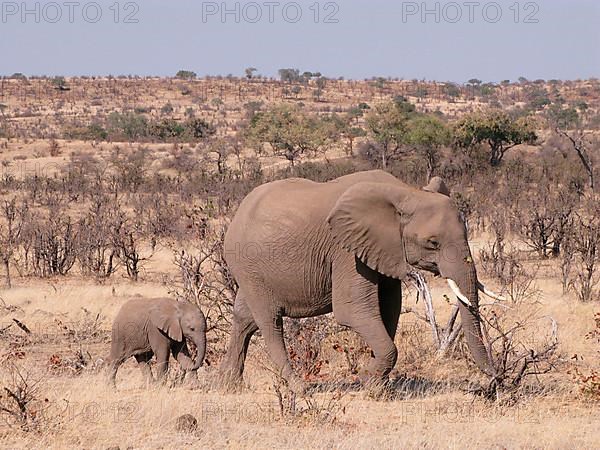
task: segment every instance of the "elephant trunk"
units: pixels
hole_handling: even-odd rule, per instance
[[[196,370],[203,365],[204,357],[205,359],[206,345],[206,336],[204,333],[199,337],[198,337],[193,340],[196,347],[197,352],[195,360],[191,370]]]
[[[486,374],[490,376],[495,376],[495,369],[492,361],[483,342],[479,312],[478,283],[476,270],[469,251],[461,264],[455,264],[446,271],[442,271],[443,276],[454,281],[462,294],[468,301],[458,301],[464,335],[469,349],[477,366]],[[463,266],[456,270],[456,265]]]

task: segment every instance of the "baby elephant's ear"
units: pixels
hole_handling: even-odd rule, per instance
[[[450,196],[450,191],[445,183],[442,178],[436,176],[431,179],[428,185],[422,188],[425,191],[443,194],[446,196]]]
[[[160,304],[153,307],[150,312],[150,320],[152,324],[162,331],[166,333],[169,337],[171,339],[179,342],[183,340],[183,335],[179,317],[179,311],[174,302],[168,301]]]

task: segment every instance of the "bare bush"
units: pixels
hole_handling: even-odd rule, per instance
[[[10,266],[13,259],[14,255],[17,250],[22,238],[22,233],[27,221],[29,220],[29,208],[26,202],[18,204],[15,196],[10,200],[5,200],[0,209],[4,223],[0,225],[0,257],[4,266],[6,278],[6,286],[11,289],[11,275]]]
[[[333,339],[332,347],[336,352],[344,354],[344,358],[347,366],[347,372],[351,375],[357,375],[359,372],[360,366],[364,361],[370,357],[371,353],[369,348],[358,334],[351,330],[338,330]]]
[[[111,155],[111,162],[115,171],[120,189],[129,192],[136,193],[146,180],[148,167],[150,163],[149,158],[149,150],[145,147],[140,146],[134,151],[124,152],[118,145],[113,151]]]
[[[75,263],[76,259],[76,246],[77,232],[70,217],[65,215],[60,211],[55,210],[49,212],[49,217],[46,219],[41,219],[35,223],[33,228],[32,261],[33,270],[35,275],[41,277],[47,277],[59,275],[66,275],[71,269]]]
[[[61,149],[60,144],[55,140],[57,139],[51,139],[49,143],[49,152],[50,156],[55,157],[59,156],[61,153]]]
[[[593,369],[585,372],[578,367],[574,367],[569,372],[578,386],[583,396],[593,401],[600,401],[600,371]],[[586,335],[586,339],[593,341],[597,344],[600,344],[600,313],[596,313],[594,317],[595,327],[593,330]],[[600,354],[600,347],[598,347],[599,351]]]
[[[485,249],[480,250],[480,261],[483,268],[486,273],[497,278],[501,278],[505,268],[505,254],[507,226],[503,215],[493,215],[490,219],[490,226],[494,239],[491,244],[488,244]]]
[[[527,385],[526,380],[533,379],[541,385],[537,376],[556,370],[561,361],[560,355],[556,354],[559,345],[557,322],[551,317],[540,315],[538,310],[530,305],[521,305],[510,309],[496,306],[482,313],[482,329],[485,343],[491,360],[494,366],[495,375],[485,392],[486,395],[497,400],[511,403],[517,401]]]
[[[74,376],[81,375],[86,368],[90,365],[92,358],[89,352],[80,348],[72,355],[66,356],[62,356],[58,354],[52,354],[49,359],[47,365],[50,372],[56,375],[69,375]]]
[[[598,273],[598,267],[600,260],[600,210],[596,204],[589,203],[584,211],[575,214],[572,231],[569,236],[569,255],[564,258],[571,257],[568,261],[563,260],[563,265],[568,264],[569,273],[565,275],[568,279],[568,287],[573,290],[580,301],[587,302],[597,298],[598,294],[597,286],[600,279]],[[567,266],[562,268],[566,270]]]
[[[126,269],[127,274],[130,279],[137,282],[139,278],[140,272],[143,268],[145,262],[152,258],[155,250],[154,242],[148,249],[146,245],[146,240],[147,234],[142,220],[138,215],[134,218],[129,218],[123,210],[119,210],[116,214],[112,231],[112,244],[116,251],[119,259]]]
[[[203,239],[194,241],[187,249],[173,249],[173,262],[177,268],[179,273],[176,279],[167,280],[171,293],[177,297],[198,305],[207,317],[208,331],[216,334],[221,342],[228,335],[230,327],[234,301],[238,287],[224,259],[223,244],[225,233],[225,227],[221,225],[213,225],[202,229]]]
[[[66,322],[56,319],[55,324],[66,341],[74,343],[92,343],[103,342],[107,340],[109,336],[109,332],[103,329],[103,322],[104,318],[98,313],[94,314],[86,309],[82,308],[83,315],[78,320],[70,322]]]
[[[578,157],[586,173],[588,180],[588,184],[591,191],[595,191],[595,175],[596,170],[595,163],[595,154],[593,150],[598,144],[598,139],[596,135],[585,128],[585,124],[578,118],[569,120],[554,120],[554,129],[557,134],[565,139],[570,143],[573,150]],[[568,130],[568,126],[574,126],[574,130]],[[564,119],[564,110],[562,115]]]
[[[331,316],[320,316],[318,317],[299,319],[285,319],[284,336],[291,365],[295,372],[305,381],[313,381],[321,377],[321,370],[327,362],[323,355],[322,346],[325,339],[333,333],[336,327]]]
[[[315,423],[320,425],[327,424],[331,425],[337,423],[345,415],[347,406],[351,403],[352,397],[347,396],[349,389],[339,386],[325,393],[318,398],[305,395],[298,395],[290,389],[286,380],[273,371],[273,390],[278,402],[280,419],[287,422],[294,423]]]
[[[559,256],[561,245],[571,225],[572,215],[576,204],[572,194],[566,192],[558,186],[553,186],[543,183],[540,192],[521,205],[515,215],[515,220],[519,225],[521,235],[528,246],[542,257],[546,258],[550,255]]]
[[[535,281],[537,273],[537,267],[532,269],[528,269],[522,260],[522,256],[520,252],[513,248],[507,248],[505,241],[505,226],[500,223],[504,222],[492,220],[492,227],[495,237],[494,241],[479,251],[480,260],[480,264],[484,272],[496,280],[502,287],[504,294],[515,304],[534,299],[539,295],[539,289],[535,286]]]
[[[29,372],[14,364],[10,363],[4,363],[2,369],[3,374],[2,381],[2,392],[0,395],[0,415],[9,427],[17,427],[26,432],[35,431],[41,431],[46,423],[46,418],[45,413],[48,408],[49,400],[43,397],[41,391],[41,379],[34,378]]]
[[[94,196],[88,213],[79,221],[78,228],[77,257],[83,275],[91,275],[100,280],[104,280],[109,277],[118,269],[118,250],[114,245],[112,238],[112,233],[117,217],[117,212],[113,206],[113,202],[107,196]]]

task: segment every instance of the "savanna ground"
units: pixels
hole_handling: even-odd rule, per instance
[[[489,86],[473,82],[468,87],[381,79],[361,82],[313,78],[288,81],[224,79],[2,79],[0,136],[2,218],[0,254],[6,279],[0,295],[0,445],[5,448],[172,448],[208,446],[214,448],[598,448],[599,385],[597,260],[600,248],[600,217],[587,171],[569,137],[580,139],[594,173],[600,92],[597,80],[570,82],[525,82]],[[296,175],[324,181],[349,172],[383,166],[405,181],[422,187],[430,174],[444,176],[469,224],[470,240],[481,280],[508,298],[499,305],[481,296],[492,355],[505,370],[504,385],[486,396],[488,381],[473,365],[459,334],[442,356],[427,321],[423,296],[407,281],[396,343],[400,352],[389,389],[358,388],[357,371],[368,360],[369,351],[354,333],[334,326],[329,318],[287,322],[288,346],[296,370],[316,387],[312,395],[294,397],[273,371],[259,336],[252,339],[245,374],[246,387],[239,393],[227,393],[219,386],[218,367],[226,343],[231,300],[235,289],[220,255],[221,233],[240,200],[253,187],[269,180]],[[177,365],[173,361],[168,385],[146,389],[133,359],[119,370],[116,391],[105,384],[104,364],[109,351],[111,322],[121,305],[135,295],[149,298],[167,294],[200,304],[209,316],[209,352],[196,380],[175,384]],[[522,123],[520,144],[494,163],[488,156],[488,141],[465,143],[460,121],[481,111],[509,111],[511,121],[535,119],[535,127]],[[445,334],[452,311],[451,293],[442,281],[427,276],[440,334]],[[193,414],[198,427],[180,427],[177,417]],[[284,116],[280,130],[266,127]],[[440,121],[420,129],[414,124]]]

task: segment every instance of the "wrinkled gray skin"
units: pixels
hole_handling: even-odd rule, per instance
[[[168,368],[169,357],[171,352],[184,372],[195,371],[203,364],[206,347],[206,320],[199,308],[187,302],[179,302],[168,298],[146,299],[131,299],[122,306],[113,323],[110,359],[111,363],[109,382],[114,385],[117,372],[120,365],[131,356],[135,357],[147,383],[153,381],[149,363],[152,357],[156,354],[157,366],[157,381],[163,381]],[[197,356],[194,362],[191,358],[184,338],[189,338],[197,346]]]
[[[369,171],[348,175],[326,183],[317,183],[302,179],[288,179],[265,184],[252,191],[241,204],[228,230],[225,240],[225,257],[240,287],[234,305],[232,333],[226,357],[221,367],[222,374],[233,383],[241,382],[250,337],[260,328],[273,362],[294,388],[301,391],[305,387],[294,374],[289,362],[283,338],[282,317],[303,318],[333,312],[336,321],[357,331],[370,347],[373,355],[368,373],[385,379],[396,363],[397,350],[393,341],[401,309],[401,281],[413,266],[453,280],[474,307],[459,304],[466,340],[475,362],[484,372],[491,374],[493,370],[482,342],[478,309],[477,273],[470,253],[465,225],[457,209],[448,197],[448,190],[439,178],[422,190],[412,188],[384,171]]]

